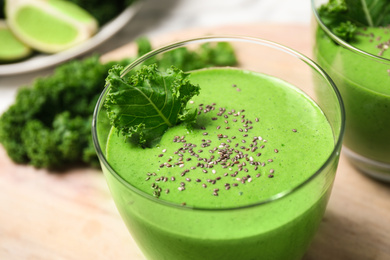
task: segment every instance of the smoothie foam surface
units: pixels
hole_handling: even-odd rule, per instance
[[[193,72],[190,77],[192,83],[201,85],[200,95],[193,98],[188,107],[198,109],[198,119],[193,131],[189,132],[185,126],[180,125],[170,128],[163,136],[158,146],[151,148],[142,148],[135,144],[128,142],[113,129],[107,143],[107,158],[110,164],[119,175],[135,187],[162,200],[191,207],[206,208],[229,208],[246,206],[275,197],[296,187],[308,179],[322,166],[333,150],[334,142],[332,131],[326,118],[318,106],[302,92],[286,82],[267,75],[233,69],[208,69]]]

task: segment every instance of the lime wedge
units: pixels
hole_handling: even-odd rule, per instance
[[[5,21],[0,21],[0,41],[1,45],[0,50],[0,62],[9,62],[17,60],[22,59],[28,56],[32,53],[32,49],[21,42],[17,39],[9,29]]]
[[[74,46],[88,39],[96,33],[98,26],[96,19],[83,9],[71,2],[60,0],[6,0],[5,5],[5,12],[8,25],[17,38],[34,49],[47,53],[54,53],[59,52]]]

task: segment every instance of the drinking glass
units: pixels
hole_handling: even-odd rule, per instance
[[[314,59],[330,76],[340,91],[345,106],[346,116],[346,128],[343,151],[353,166],[372,177],[385,181],[390,181],[390,60],[379,55],[371,54],[357,48],[335,35],[321,20],[317,11],[320,5],[328,1],[312,0],[313,19],[312,20],[314,41],[313,52]]]
[[[331,191],[337,168],[344,129],[344,114],[343,105],[336,87],[324,71],[314,62],[297,52],[282,45],[261,39],[239,36],[209,36],[174,43],[155,50],[137,59],[124,69],[123,75],[132,72],[144,64],[148,64],[161,54],[174,51],[180,48],[197,49],[203,44],[229,43],[234,48],[238,61],[237,68],[258,72],[276,77],[297,87],[318,104],[326,117],[333,133],[332,151],[319,168],[313,168],[309,177],[298,184],[260,201],[243,206],[220,208],[206,208],[185,206],[162,200],[136,188],[111,166],[106,157],[106,143],[111,127],[103,104],[110,89],[108,84],[98,101],[94,114],[92,131],[94,143],[105,177],[118,210],[135,241],[147,259],[236,259],[260,259],[287,260],[302,259],[322,219]],[[130,169],[135,173],[144,170],[141,168]],[[252,94],[260,97],[261,93]]]

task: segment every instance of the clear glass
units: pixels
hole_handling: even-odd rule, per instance
[[[135,69],[159,55],[183,47],[194,49],[205,43],[228,42],[234,47],[239,62],[237,68],[268,74],[281,79],[299,88],[317,103],[327,118],[333,132],[333,149],[320,168],[314,168],[309,177],[298,184],[268,198],[246,206],[215,209],[183,206],[159,199],[136,188],[111,167],[105,156],[107,138],[110,128],[103,105],[107,93],[110,89],[109,84],[104,90],[96,106],[93,121],[93,139],[99,159],[113,198],[120,213],[130,232],[147,259],[259,259],[288,260],[301,259],[308,247],[324,214],[335,176],[338,163],[344,129],[344,113],[342,101],[336,87],[324,71],[311,60],[293,50],[275,43],[256,38],[233,36],[212,36],[175,43],[150,52],[132,63],[124,70],[124,74]],[[134,172],[143,170],[134,168]]]
[[[318,7],[326,1],[312,0],[313,17],[312,21],[314,42],[313,51],[314,60],[328,73],[337,86],[342,96],[345,105],[346,115],[346,130],[343,150],[352,164],[361,171],[379,180],[390,181],[390,59],[368,53],[356,48],[333,34],[321,21],[317,11]],[[373,39],[372,44],[376,45],[380,43],[379,39]]]

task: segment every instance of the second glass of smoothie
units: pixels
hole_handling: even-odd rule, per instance
[[[167,259],[171,260],[194,259],[250,259],[297,260],[303,257],[322,219],[331,191],[338,163],[344,128],[344,114],[343,105],[336,87],[324,71],[309,59],[293,50],[272,42],[248,37],[224,37],[213,36],[178,42],[153,51],[143,56],[124,69],[120,81],[126,86],[128,76],[144,66],[158,61],[161,55],[189,49],[200,50],[204,44],[232,46],[237,58],[237,65],[207,67],[185,72],[191,83],[200,86],[200,92],[188,101],[188,109],[198,111],[195,125],[190,129],[180,124],[170,127],[158,141],[146,147],[124,137],[121,132],[110,124],[105,105],[112,86],[107,85],[96,106],[93,123],[93,139],[104,174],[117,207],[130,232],[147,259]],[[222,53],[212,52],[217,57],[224,58]]]
[[[336,35],[335,31],[326,26],[318,11],[320,6],[329,1],[312,0],[313,18],[313,34],[315,39],[313,54],[316,62],[331,76],[341,93],[346,108],[346,130],[343,150],[352,164],[361,171],[379,180],[390,181],[390,25],[384,26],[357,26],[354,38],[347,41]]]

